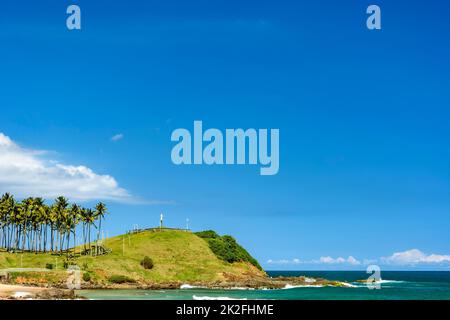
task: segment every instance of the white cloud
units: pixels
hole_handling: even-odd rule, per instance
[[[46,198],[53,198],[60,195],[65,196],[72,200],[111,200],[123,202],[133,202],[134,198],[130,195],[128,191],[120,187],[117,182],[112,176],[98,174],[86,166],[79,166],[64,164],[58,162],[47,158],[45,152],[34,150],[25,149],[15,143],[7,136],[0,132],[0,193],[9,192],[19,197],[34,196],[40,196]]]
[[[353,265],[353,266],[362,264],[361,263],[361,262],[356,259],[352,256],[350,256],[346,259],[342,258],[343,257],[334,258],[328,256],[322,257],[318,260],[308,260],[292,259],[272,260],[272,259],[267,261],[268,264],[285,265],[311,264],[322,264],[333,265],[340,264]]]
[[[267,263],[274,265],[297,265],[301,264],[316,265],[320,265],[365,266],[374,264],[387,265],[407,266],[422,265],[442,264],[449,265],[450,263],[450,255],[440,254],[427,254],[417,249],[412,249],[405,251],[395,253],[388,257],[382,257],[378,259],[364,259],[362,262],[351,256],[347,258],[340,257],[334,258],[330,256],[323,256],[316,260],[285,259],[279,260],[268,260]]]
[[[330,264],[334,263],[334,259],[330,257],[321,257],[319,261],[320,263],[329,264]]]
[[[267,262],[268,264],[281,265],[287,265],[298,264],[301,262],[297,259],[289,260],[288,259],[276,260],[269,259]]]
[[[342,264],[359,265],[362,263],[356,259],[352,256],[350,256],[346,259],[341,257],[336,258],[332,258],[332,257],[327,256],[325,257],[321,257],[318,262],[318,263],[323,264]]]
[[[352,256],[350,256],[347,258],[347,262],[352,265],[359,265],[362,263],[356,259]]]
[[[381,258],[382,262],[387,264],[404,265],[425,264],[429,264],[450,263],[450,255],[430,254],[428,255],[421,251],[417,249],[413,249],[402,252],[398,252],[388,257]]]
[[[364,259],[363,261],[363,265],[367,266],[376,264],[379,261],[376,259]]]
[[[114,142],[116,142],[123,139],[124,137],[125,136],[121,133],[120,133],[118,134],[117,134],[113,136],[112,136],[110,140]]]

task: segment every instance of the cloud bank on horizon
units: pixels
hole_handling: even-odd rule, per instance
[[[401,252],[397,252],[388,257],[382,257],[378,259],[364,259],[362,262],[351,256],[346,259],[341,257],[335,258],[328,256],[324,256],[317,260],[302,260],[297,258],[293,259],[272,260],[268,260],[266,264],[273,265],[338,265],[355,266],[375,264],[398,266],[436,265],[438,264],[445,265],[450,265],[450,255],[436,254],[427,254],[417,249],[412,249]]]
[[[431,264],[435,264],[450,263],[450,255],[434,254],[427,254],[417,249],[412,249],[402,252],[398,252],[386,258],[384,257],[380,259],[382,263],[386,264],[403,265]]]
[[[326,265],[350,265],[355,266],[363,264],[358,260],[352,256],[350,256],[347,258],[340,257],[336,258],[333,258],[329,256],[323,256],[316,260],[302,260],[297,258],[289,260],[290,259],[274,260],[271,259],[266,262],[271,265],[292,265],[309,264],[313,264],[317,265],[321,264]]]
[[[4,134],[0,132],[0,193],[9,192],[18,197],[38,196],[45,198],[53,198],[61,195],[73,200],[85,201],[94,200],[108,200],[122,202],[132,202],[136,200],[126,189],[120,187],[114,177],[96,173],[91,169],[85,166],[79,166],[63,164],[51,159],[45,157],[46,153],[42,151],[26,149],[21,147]]]

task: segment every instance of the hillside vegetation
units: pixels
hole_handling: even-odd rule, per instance
[[[229,263],[242,262],[247,262],[262,270],[262,268],[256,260],[241,246],[237,242],[234,238],[228,235],[220,236],[215,232],[211,230],[200,232],[199,231],[196,235],[206,240],[210,248],[217,257],[222,260]]]
[[[69,262],[65,256],[47,253],[16,253],[0,252],[0,269],[17,268],[47,268],[46,272],[17,272],[11,273],[12,282],[19,283],[64,283],[67,276],[65,268],[68,264],[80,267],[82,271],[84,285],[108,284],[115,281],[143,284],[179,282],[186,283],[209,283],[225,281],[227,277],[260,277],[265,275],[258,263],[240,246],[230,237],[221,237],[214,233],[209,232],[209,238],[203,232],[198,235],[188,232],[167,230],[161,231],[156,230],[118,236],[104,240],[104,246],[113,250],[109,254],[95,257],[78,255],[82,248],[71,249],[73,257]],[[142,264],[145,257],[151,258],[152,264],[150,269],[144,268]]]

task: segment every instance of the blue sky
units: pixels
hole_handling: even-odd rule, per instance
[[[375,1],[382,9],[382,31],[369,31],[365,26],[367,2],[363,1],[232,1],[46,1],[3,1],[0,8],[0,145],[5,156],[0,157],[0,172],[9,178],[0,178],[0,192],[32,193],[37,191],[73,194],[72,186],[91,188],[95,198],[105,198],[111,213],[106,224],[109,235],[120,234],[134,225],[156,226],[161,211],[165,213],[167,226],[183,227],[188,217],[194,230],[212,229],[235,236],[267,269],[364,268],[364,261],[385,264],[387,268],[447,269],[450,258],[450,83],[449,4],[437,1]],[[171,161],[171,132],[178,127],[192,129],[194,120],[202,120],[205,128],[280,128],[280,172],[275,176],[260,176],[258,166],[174,166]],[[67,5],[78,4],[82,12],[82,31],[68,31],[65,24]],[[67,187],[57,179],[75,169],[76,176]]]

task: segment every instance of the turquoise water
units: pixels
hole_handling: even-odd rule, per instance
[[[450,272],[407,272],[395,271],[382,273],[383,282],[380,290],[369,290],[366,286],[355,281],[367,278],[367,273],[360,271],[296,271],[294,272],[267,272],[272,276],[298,276],[319,277],[351,283],[353,287],[344,288],[326,287],[310,287],[273,290],[214,290],[197,288],[180,290],[83,290],[79,292],[80,295],[90,299],[139,300],[188,300],[197,299],[201,300],[216,299],[252,299],[319,300],[425,300],[429,299],[444,300],[450,300]]]

